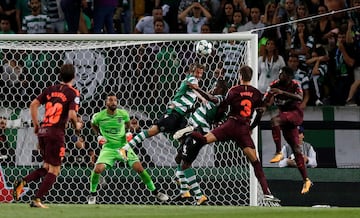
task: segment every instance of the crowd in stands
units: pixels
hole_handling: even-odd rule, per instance
[[[359,65],[360,43],[360,0],[308,0],[304,1],[294,0],[261,1],[239,0],[132,0],[77,0],[16,0],[12,1],[0,1],[0,13],[1,17],[0,34],[29,33],[130,33],[146,34],[157,33],[232,33],[258,29],[259,47],[259,87],[263,92],[272,80],[276,79],[280,68],[291,63],[297,77],[306,91],[303,106],[310,105],[360,105],[360,69]],[[345,9],[349,9],[341,13],[337,13],[321,16],[321,14]]]

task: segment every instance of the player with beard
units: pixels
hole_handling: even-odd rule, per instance
[[[299,135],[297,126],[301,125],[303,121],[303,111],[300,107],[303,97],[303,92],[299,82],[293,79],[294,77],[294,73],[292,69],[288,67],[283,67],[280,71],[279,78],[271,83],[264,95],[264,101],[267,106],[274,104],[278,107],[279,114],[272,118],[271,120],[273,139],[275,143],[277,152],[271,161],[273,163],[278,162],[282,159],[281,146],[281,130],[286,141],[291,147],[295,157],[295,161],[303,180],[303,187],[300,194],[308,193],[312,185],[311,181],[308,177],[304,160],[299,143]]]
[[[120,154],[118,150],[126,144],[126,132],[130,127],[130,118],[128,113],[126,110],[117,108],[118,100],[115,94],[108,94],[106,101],[106,109],[94,114],[91,121],[92,130],[99,136],[97,138],[100,146],[102,146],[100,153],[90,177],[90,196],[88,200],[88,204],[96,204],[97,188],[101,174],[105,169],[109,169],[114,165],[115,161],[121,161],[126,162],[136,172],[137,172],[143,182],[156,198],[162,201],[166,201],[170,198],[166,194],[159,192],[148,173],[143,167],[138,157],[134,152],[132,148],[128,148],[126,161]]]

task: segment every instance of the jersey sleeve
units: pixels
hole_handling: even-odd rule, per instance
[[[76,110],[74,111],[78,112],[80,103],[80,94],[78,90],[74,89],[73,90],[74,92],[72,93],[74,93],[70,100],[69,109],[70,110]]]
[[[126,122],[130,122],[130,118],[129,114],[125,109],[124,111],[123,109],[124,119],[125,124]]]
[[[98,126],[99,124],[98,117],[99,113],[95,113],[95,115],[94,113],[91,119],[91,124],[95,126]]]

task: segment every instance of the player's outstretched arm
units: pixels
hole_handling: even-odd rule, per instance
[[[197,86],[193,84],[189,83],[188,82],[188,86],[192,89],[199,93],[201,96],[202,97],[206,99],[208,101],[210,101],[216,104],[219,102],[219,99],[212,95],[206,92]]]

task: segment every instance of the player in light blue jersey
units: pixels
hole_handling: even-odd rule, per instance
[[[125,161],[120,153],[120,149],[126,144],[126,131],[130,126],[130,120],[128,112],[126,110],[117,108],[118,100],[115,94],[109,94],[106,99],[106,109],[94,114],[91,121],[92,130],[99,136],[97,138],[99,143],[102,147],[100,153],[90,177],[90,196],[88,200],[88,204],[96,204],[96,193],[101,174],[104,170],[112,167],[116,161],[122,161],[127,163],[133,170],[137,172],[143,182],[156,198],[162,201],[166,201],[170,198],[166,194],[159,192],[148,173],[143,167],[138,157],[130,147],[127,152],[127,157]]]
[[[211,93],[212,95],[207,96],[212,99],[198,107],[191,115],[189,119],[189,124],[187,127],[177,131],[174,135],[174,139],[179,139],[182,144],[175,159],[175,160],[178,165],[176,175],[180,184],[180,195],[174,200],[183,200],[191,197],[189,189],[195,194],[196,201],[194,205],[202,205],[209,199],[202,192],[196,178],[196,175],[191,166],[199,153],[201,147],[194,144],[190,133],[195,129],[203,134],[210,132],[211,127],[215,121],[220,120],[217,116],[218,107],[223,100],[228,89],[227,81],[219,79]]]

